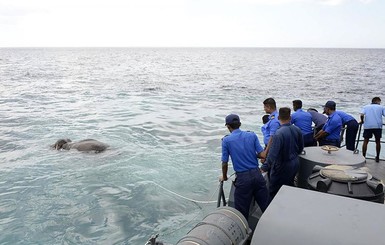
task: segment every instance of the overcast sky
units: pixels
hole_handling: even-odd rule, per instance
[[[106,46],[131,47],[273,47],[334,47],[357,48],[385,48],[385,0],[0,0],[0,47],[102,47]]]

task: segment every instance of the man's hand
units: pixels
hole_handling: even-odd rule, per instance
[[[227,176],[220,176],[219,178],[219,182],[227,181],[228,180]]]
[[[260,158],[260,162],[263,163],[266,161],[267,153],[267,151],[265,150],[261,152],[256,156],[259,158]]]

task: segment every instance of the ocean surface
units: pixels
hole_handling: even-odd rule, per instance
[[[385,97],[385,49],[303,49],[220,48],[1,48],[0,56],[0,244],[144,244],[153,235],[159,233],[159,240],[173,245],[209,212],[215,209],[220,174],[221,138],[228,133],[224,125],[224,117],[230,113],[240,114],[242,129],[257,132],[262,143],[261,130],[264,98],[275,97],[278,107],[290,106],[293,99],[302,99],[305,109],[312,107],[321,110],[327,100],[336,100],[337,109],[346,111],[358,119],[361,108],[375,96]],[[75,141],[88,138],[96,139],[111,145],[108,150],[100,154],[53,150],[49,146],[61,138],[69,138]],[[368,154],[374,154],[371,142]],[[225,189],[229,188],[230,181],[225,183]],[[381,156],[385,155],[384,147]]]

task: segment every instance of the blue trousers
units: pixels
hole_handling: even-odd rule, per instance
[[[310,134],[303,135],[304,142],[304,146],[306,147],[311,146],[315,146],[316,144],[316,142],[314,138],[314,133],[310,133]]]
[[[263,213],[268,205],[268,192],[265,180],[260,172],[259,168],[255,168],[244,172],[237,173],[235,183],[234,181],[235,189],[234,196],[235,208],[243,214],[247,220],[249,215],[249,210],[253,196]]]
[[[340,140],[332,140],[322,139],[319,141],[319,145],[321,146],[326,145],[330,145],[338,147],[340,147],[340,142],[341,144]]]
[[[355,120],[351,120],[346,123],[346,136],[345,134],[346,149],[353,151],[354,151],[355,147],[355,142],[359,126],[358,122]]]
[[[276,171],[273,166],[270,173],[269,186],[269,201],[270,203],[282,186],[283,185],[294,186],[294,180],[299,168],[299,159],[297,158],[290,161],[284,162],[280,164],[284,167]]]

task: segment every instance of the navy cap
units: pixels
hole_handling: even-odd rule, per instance
[[[335,110],[336,106],[336,103],[333,101],[327,101],[324,107],[324,108],[328,108],[334,110]]]
[[[238,115],[234,114],[231,114],[227,116],[225,120],[225,125],[226,125],[236,122],[240,122],[240,119]]]

